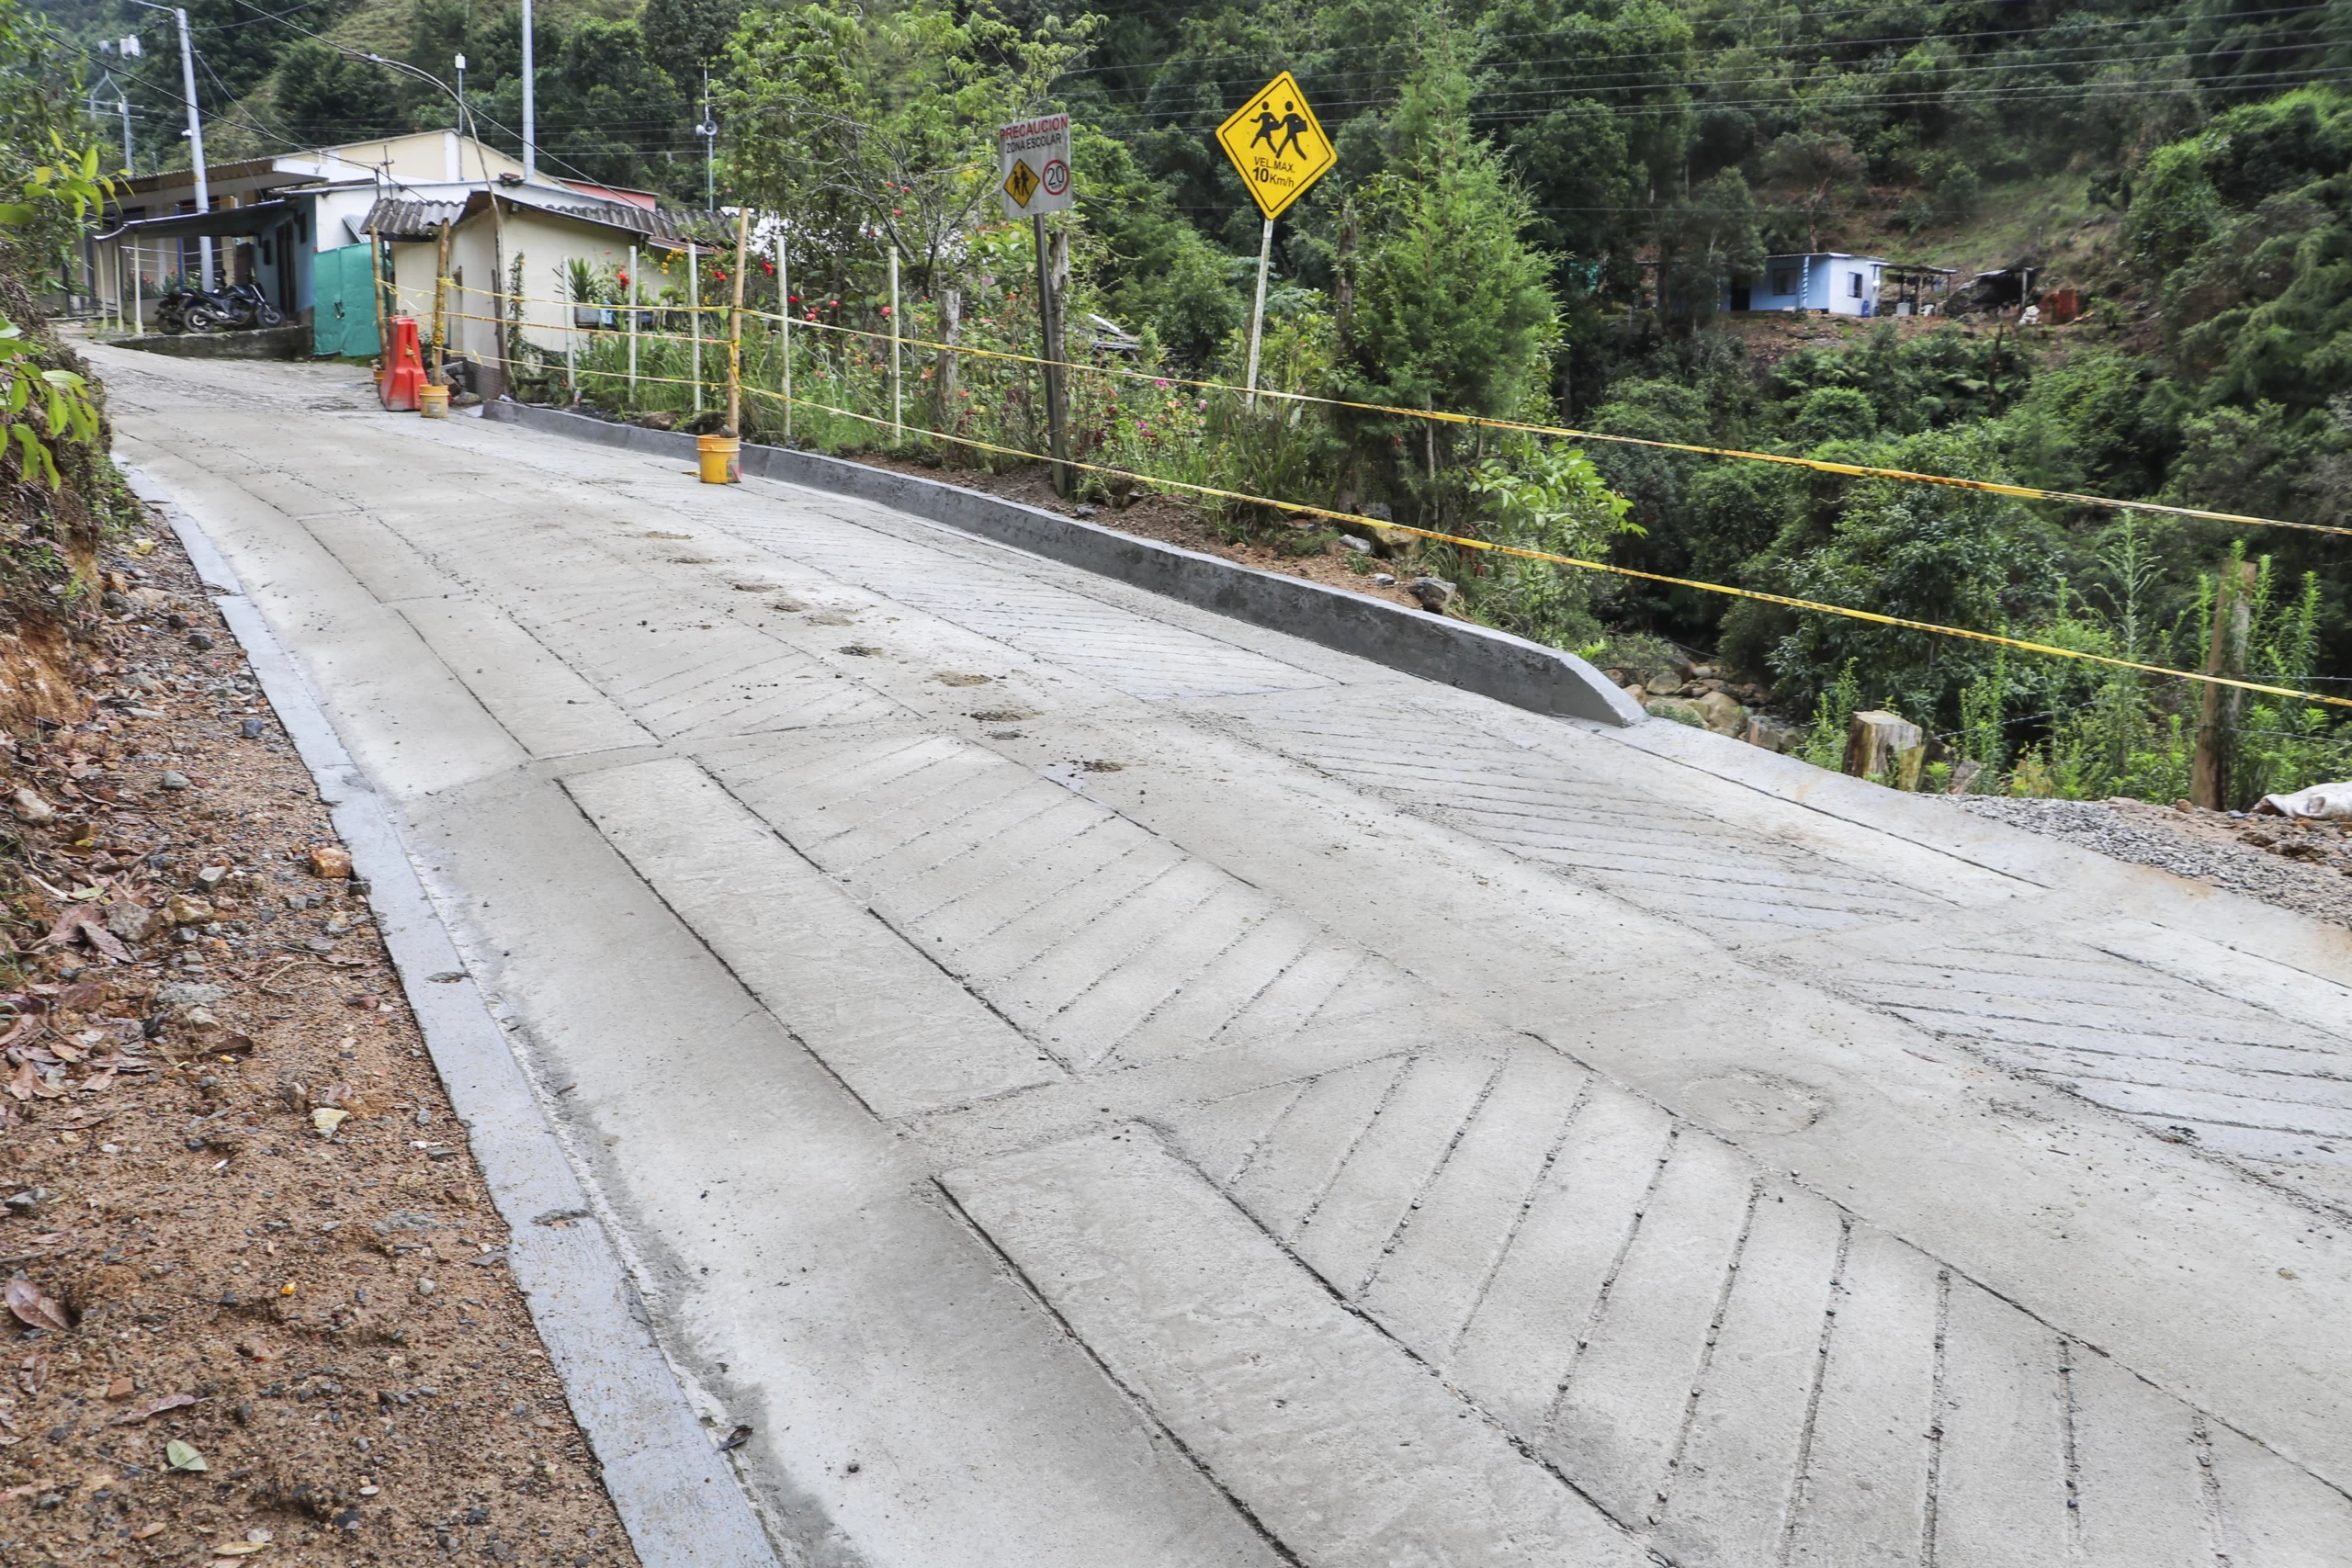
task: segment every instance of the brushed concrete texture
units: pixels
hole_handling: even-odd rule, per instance
[[[555,1122],[667,1352],[709,1410],[762,1434],[730,1457],[786,1561],[876,1564],[1317,1563],[1652,1559],[1674,1563],[2351,1562],[2352,1148],[2335,1133],[2352,1059],[2352,947],[2344,932],[1688,730],[1541,714],[842,492],[767,479],[700,487],[678,448],[382,415],[346,373],[185,365],[106,358],[123,442],[196,510],[333,716],[353,769],[384,805],[524,1072],[567,1086]]]
[[[463,972],[457,948],[424,895],[390,812],[353,766],[315,696],[195,517],[136,467],[125,467],[130,488],[170,521],[319,789],[345,843],[429,1052],[509,1233],[508,1262],[602,1472],[604,1483],[646,1568],[747,1568],[776,1562],[752,1511],[663,1356],[616,1248],[528,1082],[471,981],[427,983],[427,976]]]
[[[1267,572],[950,484],[798,450],[748,444],[741,450],[743,474],[855,496],[1247,621],[1536,712],[1627,726],[1648,722],[1640,708],[1589,663],[1570,653],[1502,632],[1295,578]],[[695,437],[608,422],[560,409],[500,401],[484,407],[484,418],[632,451],[694,457]]]

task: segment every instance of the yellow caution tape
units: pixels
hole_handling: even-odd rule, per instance
[[[1396,524],[1303,503],[1284,502],[1071,459],[1060,459],[1066,467],[1134,480],[1148,487],[1173,490],[1420,537],[1470,549],[1541,561],[1906,629],[1971,640],[2038,654],[2350,709],[2352,699],[2217,675],[2178,670],[2021,639],[1722,584],[1687,579]],[[1047,456],[910,425],[910,432],[989,452],[1044,463],[1057,461]],[[747,386],[749,394],[879,425],[898,426],[897,422]]]
[[[2352,528],[2227,513],[2151,502],[2134,501],[1772,453],[1642,438],[1439,411],[1377,404],[1261,388],[1258,397],[1449,424],[1769,463],[1848,477],[1883,479],[1962,489],[2020,499],[2164,514],[2196,520],[2352,536]],[[1226,383],[1198,380],[1153,372],[1045,359],[1025,355],[879,333],[794,317],[790,324],[953,354],[1036,366],[1047,366],[1166,385],[1238,393],[1246,389]],[[746,307],[745,314],[773,321],[782,318]]]

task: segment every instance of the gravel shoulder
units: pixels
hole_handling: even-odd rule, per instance
[[[2086,847],[2116,859],[2163,870],[2339,925],[2352,926],[2352,824],[2291,821],[2274,816],[2164,807],[2134,800],[2084,802],[1991,796],[1952,797],[1962,810]]]
[[[85,625],[73,668],[81,717],[0,741],[19,930],[49,932],[1,969],[0,1249],[13,1333],[0,1382],[0,1562],[407,1563],[455,1556],[530,1564],[634,1565],[637,1561],[504,1260],[507,1239],[316,790],[169,530],[155,526],[150,552],[110,556],[107,613]]]

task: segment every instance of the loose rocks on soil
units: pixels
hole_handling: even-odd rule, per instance
[[[506,1240],[321,800],[185,558],[160,531],[155,541],[107,562],[110,610],[78,629],[72,715],[0,734],[0,790],[18,853],[0,859],[17,949],[0,964],[0,1275],[7,1278],[0,1353],[0,1563],[246,1562],[348,1565],[464,1561],[620,1568],[636,1561],[504,1261]]]
[[[1990,796],[1953,797],[1964,810],[2087,847],[2115,858],[2205,882],[2315,918],[2352,927],[2352,833],[2337,823],[2296,824],[2280,818],[2198,810],[2183,811],[2125,799],[2097,803]]]

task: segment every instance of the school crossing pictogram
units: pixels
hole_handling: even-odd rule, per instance
[[[1336,155],[1298,85],[1286,71],[1252,96],[1218,128],[1216,139],[1242,176],[1264,218],[1277,218],[1336,163]]]

